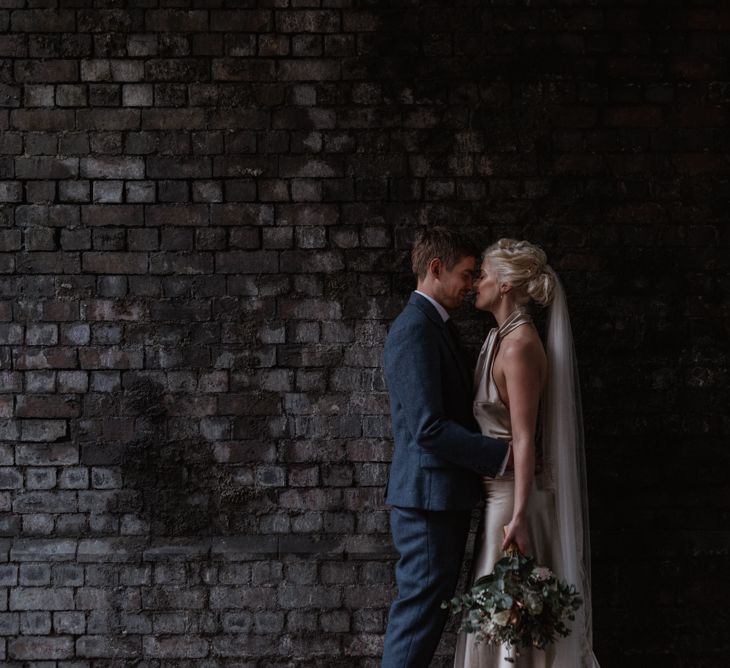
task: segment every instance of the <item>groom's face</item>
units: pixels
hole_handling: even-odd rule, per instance
[[[477,260],[471,256],[461,258],[450,270],[441,264],[436,284],[438,288],[437,300],[447,309],[453,309],[460,306],[472,288],[473,278]]]

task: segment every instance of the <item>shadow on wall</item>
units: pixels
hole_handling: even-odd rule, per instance
[[[154,536],[208,536],[251,531],[250,522],[254,521],[254,511],[274,507],[275,501],[268,491],[243,485],[226,466],[216,461],[213,445],[201,437],[167,440],[168,403],[174,399],[165,393],[163,386],[155,381],[140,380],[127,390],[124,397],[125,412],[136,415],[144,425],[138,438],[123,445],[121,464],[125,490],[133,492],[136,498],[135,513]]]

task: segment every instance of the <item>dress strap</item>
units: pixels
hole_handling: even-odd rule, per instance
[[[517,307],[505,320],[496,332],[497,339],[501,339],[518,327],[533,322],[532,318],[524,307]]]

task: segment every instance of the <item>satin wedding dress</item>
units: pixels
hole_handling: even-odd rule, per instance
[[[570,330],[562,287],[558,284],[556,302],[548,312],[548,382],[541,404],[541,417],[543,424],[542,453],[538,450],[535,477],[528,506],[529,538],[537,563],[551,568],[560,577],[576,585],[584,600],[569,637],[543,649],[518,647],[519,655],[505,647],[476,642],[473,634],[460,633],[457,640],[454,668],[599,668],[591,647],[591,617],[589,551],[585,501],[585,476],[582,465],[583,460],[579,397]],[[497,328],[491,330],[481,350],[475,372],[474,414],[483,434],[509,441],[512,436],[509,409],[500,396],[493,375],[493,365],[501,340],[517,328],[531,323],[532,319],[525,309],[518,308]],[[495,564],[502,556],[503,527],[511,521],[514,496],[514,477],[509,475],[499,478],[483,478],[486,503],[480,542],[477,546],[472,572],[474,580],[491,572]],[[556,441],[563,444],[563,448],[555,448]],[[505,660],[511,656],[515,662]]]

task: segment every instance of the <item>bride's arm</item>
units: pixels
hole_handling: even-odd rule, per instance
[[[527,522],[527,508],[534,477],[535,457],[535,433],[541,386],[541,351],[533,342],[517,341],[504,341],[503,346],[503,367],[511,419],[515,485],[513,514],[505,535],[502,548],[505,549],[511,543],[516,543],[521,552],[529,554],[531,550]]]

